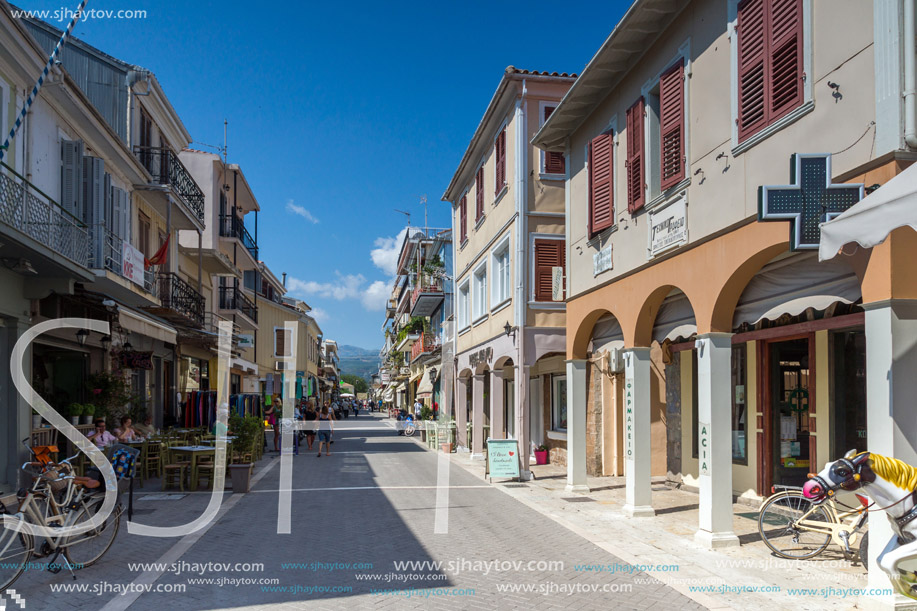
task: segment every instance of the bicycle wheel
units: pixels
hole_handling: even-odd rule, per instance
[[[809,530],[804,526],[797,526],[796,522],[804,516],[806,521],[832,523],[827,511],[822,506],[816,506],[800,492],[793,491],[776,495],[767,500],[761,509],[758,521],[759,532],[765,544],[778,556],[790,559],[808,559],[820,554],[832,540],[830,535]]]
[[[869,570],[868,553],[868,541],[869,533],[867,530],[862,536],[860,540],[860,544],[858,550],[858,559],[860,563],[867,572],[867,574]]]
[[[64,544],[64,551],[68,561],[72,564],[80,565],[79,568],[90,566],[99,560],[108,550],[111,546],[119,529],[121,508],[119,504],[100,526],[85,533],[69,537]],[[90,506],[85,505],[78,510],[77,517],[71,524],[78,525],[88,521],[98,510],[102,504],[102,500]]]
[[[18,578],[24,570],[32,556],[34,544],[32,536],[27,533],[22,533],[0,527],[0,593],[5,592]]]

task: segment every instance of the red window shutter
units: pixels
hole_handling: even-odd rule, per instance
[[[628,211],[632,214],[643,207],[645,201],[644,158],[643,152],[644,146],[644,100],[641,96],[626,112],[627,148],[627,181]]]
[[[495,190],[495,194],[499,194],[506,183],[506,156],[505,143],[506,129],[504,128],[498,136],[495,142],[496,179]]]
[[[545,152],[545,173],[550,174],[565,174],[565,157],[564,153],[556,152]],[[555,109],[555,107],[546,107],[544,110],[544,121],[546,121]]]
[[[459,208],[460,236],[462,244],[467,240],[467,196],[463,196],[460,201]]]
[[[477,223],[484,215],[484,169],[482,165],[477,172],[476,177],[476,215],[475,217]]]
[[[589,231],[590,237],[613,225],[614,221],[613,200],[613,137],[610,130],[601,134],[592,139],[589,148]]]
[[[767,44],[769,65],[769,123],[777,120],[801,104],[803,99],[802,28],[802,0],[773,0],[769,5],[768,40]]]
[[[767,124],[768,116],[766,100],[766,54],[767,40],[765,20],[765,0],[744,0],[738,4],[737,26],[738,62],[738,136],[740,141],[754,133]]]
[[[683,179],[685,174],[684,119],[684,79],[683,58],[660,76],[660,130],[661,134],[660,161],[661,174],[660,179],[660,187],[664,190],[675,185]]]
[[[561,240],[536,239],[534,245],[535,284],[534,291],[536,301],[552,301],[552,268],[558,266],[563,267],[565,276],[565,242]]]

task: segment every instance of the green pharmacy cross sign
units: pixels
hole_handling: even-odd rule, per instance
[[[838,216],[864,197],[864,188],[862,184],[831,184],[831,158],[830,154],[792,154],[790,168],[790,185],[774,186],[758,186],[758,217],[759,221],[791,220],[791,250],[817,249],[820,241],[820,224]]]

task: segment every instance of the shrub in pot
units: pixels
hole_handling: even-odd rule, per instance
[[[258,436],[263,436],[264,426],[262,421],[259,417],[253,416],[241,417],[234,415],[229,418],[229,428],[236,437],[233,443],[234,451],[241,453],[254,450],[255,444],[261,442]],[[253,462],[243,464],[230,464],[230,471],[233,492],[244,493],[250,491],[250,481],[253,469]]]
[[[96,411],[96,406],[92,404],[83,404],[81,412],[83,424],[91,424]]]
[[[542,444],[536,448],[534,452],[536,460],[536,465],[541,465],[548,464],[548,449],[546,445]]]
[[[71,424],[75,426],[79,424],[79,419],[83,412],[83,405],[76,403],[71,403],[67,409],[67,415],[69,416]]]

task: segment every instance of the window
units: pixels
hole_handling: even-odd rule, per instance
[[[484,215],[484,169],[483,164],[478,170],[476,174],[475,185],[476,183],[476,217],[475,215],[476,224]]]
[[[642,208],[645,203],[645,184],[643,155],[644,147],[644,123],[645,119],[644,100],[641,96],[626,112],[626,135],[627,155],[626,161],[627,181],[627,195],[628,211],[632,214]]]
[[[243,284],[245,288],[253,291],[254,292],[261,293],[261,274],[256,270],[245,270],[243,273]]]
[[[274,327],[274,357],[287,357],[292,356],[292,351],[291,338],[292,334],[290,330],[283,327]]]
[[[495,172],[495,195],[499,195],[506,184],[506,128],[504,127],[496,138],[494,146]]]
[[[732,357],[731,361],[732,371],[732,455],[733,463],[747,465],[747,403],[746,398],[747,360],[747,351],[746,344],[740,344],[732,348]]]
[[[470,283],[466,280],[459,288],[458,311],[458,317],[459,329],[464,329],[470,326],[470,309],[471,305],[470,298]]]
[[[565,175],[565,157],[564,153],[558,152],[542,152],[542,173],[546,174]],[[557,105],[546,106],[543,107],[542,118],[542,125],[546,122],[555,109]]]
[[[501,304],[509,300],[511,295],[510,272],[510,249],[509,240],[507,237],[495,250],[492,256],[492,267],[494,274],[491,290],[491,302],[493,307]]]
[[[486,260],[474,271],[473,278],[472,305],[472,321],[476,321],[484,316],[487,312],[486,296],[487,292],[487,281]]]
[[[553,302],[553,267],[561,267],[565,276],[565,241],[561,239],[534,239],[534,301]],[[560,296],[562,301],[564,296],[563,289]],[[565,281],[562,280],[562,288]]]
[[[613,134],[609,129],[595,137],[589,142],[587,154],[588,164],[588,179],[589,233],[591,237],[614,225],[613,193]]]
[[[152,253],[150,250],[150,239],[151,221],[149,217],[142,212],[139,212],[138,217],[138,248],[147,259]]]
[[[559,431],[566,431],[567,425],[567,383],[565,375],[552,375],[551,424],[552,430]]]
[[[739,143],[763,128],[775,122],[803,103],[803,83],[805,75],[803,63],[803,25],[802,0],[742,0],[737,6],[738,112],[737,122]]]
[[[459,204],[459,216],[460,232],[461,244],[464,245],[467,240],[467,195],[463,195]]]
[[[679,183],[685,175],[684,116],[685,112],[684,93],[684,59],[680,57],[677,62],[665,71],[660,77],[660,155],[661,189],[665,190]]]

